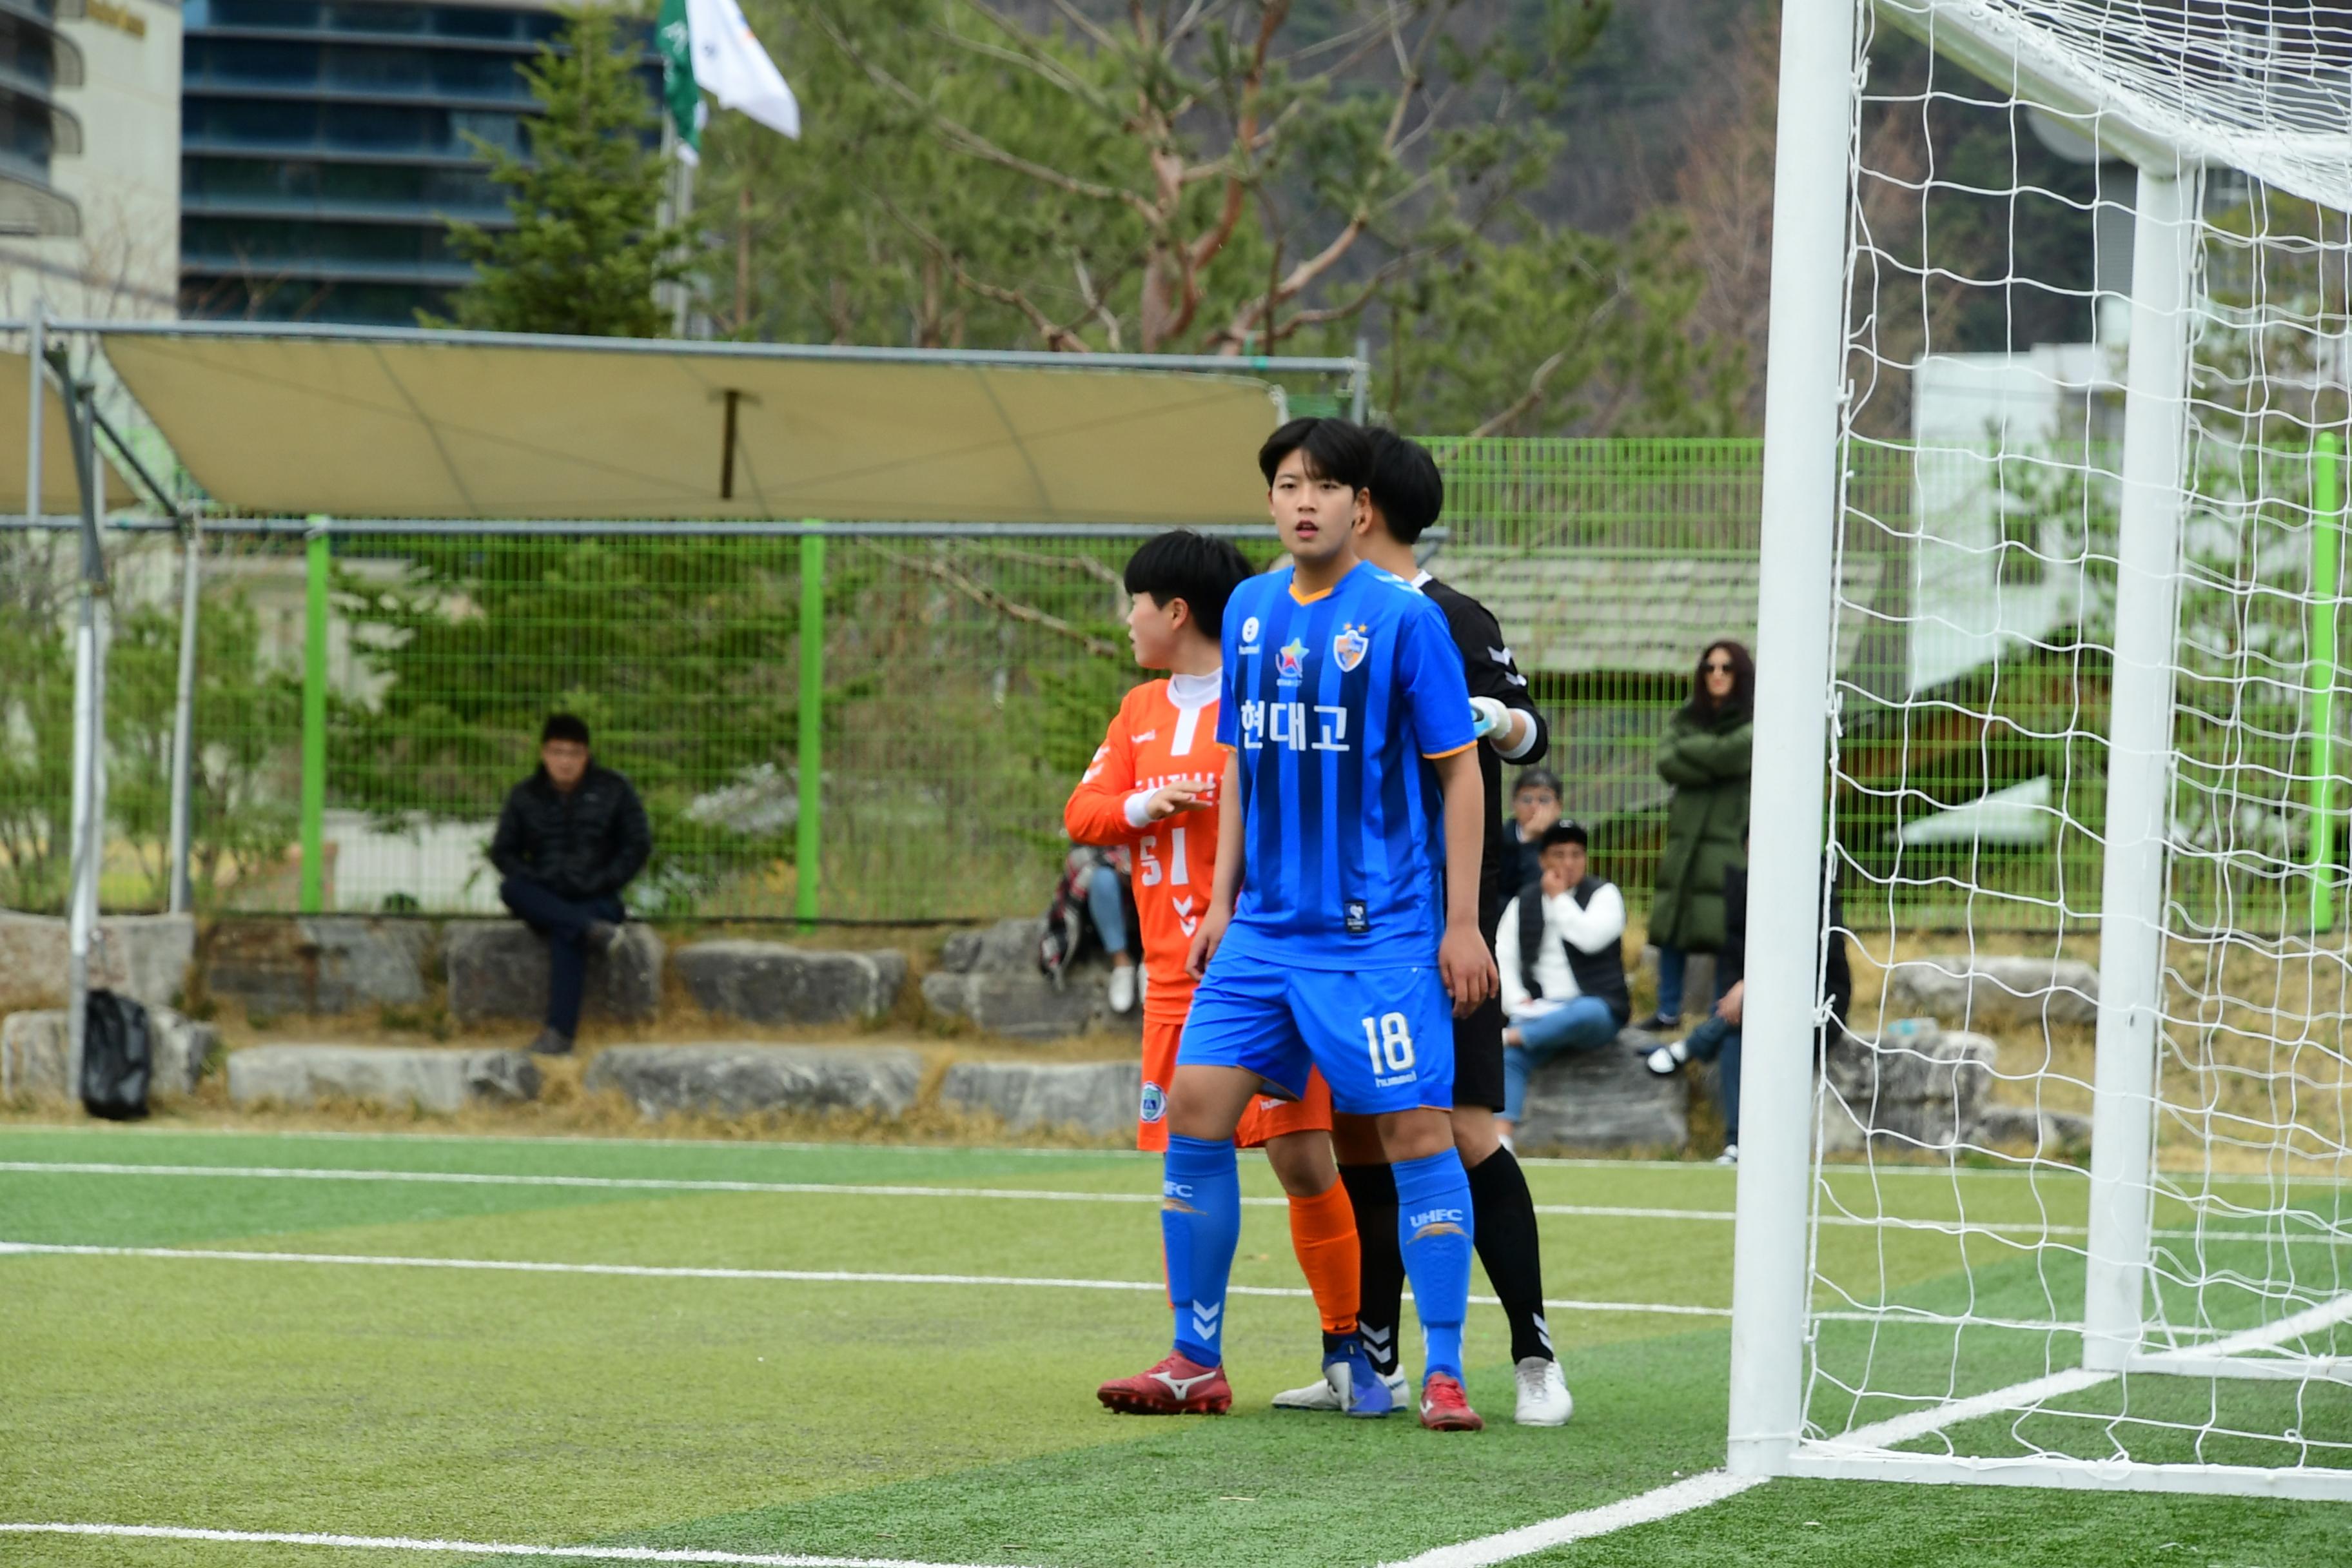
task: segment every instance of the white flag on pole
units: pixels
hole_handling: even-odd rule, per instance
[[[735,110],[792,139],[800,137],[798,104],[785,79],[754,36],[737,0],[687,0],[694,78],[698,87],[713,94],[723,108]]]

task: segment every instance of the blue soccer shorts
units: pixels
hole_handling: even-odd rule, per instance
[[[1333,1109],[1345,1114],[1373,1115],[1421,1108],[1449,1109],[1453,1103],[1454,1034],[1451,1005],[1434,966],[1339,972],[1290,967],[1254,956],[1227,952],[1218,954],[1195,993],[1180,1047],[1178,1065],[1237,1067],[1255,1073],[1293,1099],[1304,1094],[1310,1067],[1320,1069],[1330,1089]]]

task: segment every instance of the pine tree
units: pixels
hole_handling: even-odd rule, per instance
[[[451,223],[452,248],[478,266],[477,281],[455,299],[456,325],[480,330],[602,336],[661,336],[668,323],[653,290],[682,275],[681,231],[658,223],[667,169],[652,138],[657,125],[654,99],[641,72],[647,57],[611,7],[592,5],[564,8],[564,29],[522,70],[540,110],[526,125],[532,156],[527,161],[473,139],[492,163],[491,179],[507,187],[515,228],[494,235],[468,223]]]

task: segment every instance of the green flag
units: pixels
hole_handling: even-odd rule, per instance
[[[656,49],[662,63],[665,101],[675,130],[678,157],[688,164],[698,164],[702,109],[692,62],[691,40],[686,0],[662,0],[656,30]]]

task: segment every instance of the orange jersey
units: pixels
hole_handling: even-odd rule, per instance
[[[1183,966],[1213,889],[1217,844],[1216,802],[1227,755],[1215,741],[1218,679],[1212,677],[1181,678],[1187,686],[1206,682],[1206,700],[1180,704],[1169,679],[1150,681],[1129,691],[1066,807],[1065,825],[1071,838],[1085,845],[1129,845],[1134,859],[1132,888],[1153,1004],[1191,992],[1193,983]],[[1210,805],[1138,826],[1140,801],[1160,787],[1178,781],[1202,786]]]

